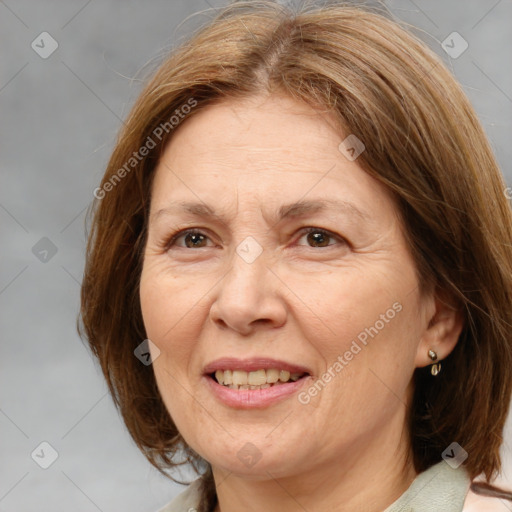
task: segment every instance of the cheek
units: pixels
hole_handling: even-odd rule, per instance
[[[184,287],[177,285],[177,279],[155,272],[150,267],[144,270],[141,276],[140,289],[140,298],[142,314],[147,337],[158,347],[159,354],[152,364],[158,387],[169,410],[177,395],[175,389],[179,382],[185,383],[186,373],[194,348],[191,330],[193,323],[192,299]]]
[[[301,330],[323,363],[318,378],[328,382],[329,391],[316,394],[312,389],[311,405],[337,409],[337,404],[344,403],[348,409],[357,411],[361,404],[374,404],[376,408],[382,403],[396,399],[390,389],[402,397],[414,370],[414,361],[421,328],[417,311],[419,306],[417,293],[411,293],[416,281],[413,271],[403,267],[403,271],[391,267],[371,274],[358,269],[339,269],[322,276],[293,280],[293,289],[297,296],[308,299],[296,302],[300,312],[294,312],[301,325]],[[366,415],[366,410],[360,413]]]
[[[162,351],[169,345],[177,343],[179,338],[183,338],[191,328],[197,315],[197,308],[204,293],[198,286],[190,286],[190,281],[179,276],[174,275],[167,270],[158,262],[154,264],[150,260],[143,268],[140,284],[140,300],[143,319],[148,337],[157,343]]]
[[[313,277],[303,276],[299,279],[291,274],[287,279],[299,300],[295,303],[301,311],[296,313],[296,318],[301,319],[302,329],[308,333],[308,339],[315,343],[321,352],[336,356],[348,349],[352,340],[359,339],[364,346],[365,340],[372,338],[372,334],[395,331],[401,323],[400,318],[403,314],[403,294],[402,287],[388,279],[381,280],[369,279],[367,273],[353,269],[338,269],[331,272]]]
[[[151,265],[150,261],[144,268],[141,276],[140,287],[140,298],[142,314],[147,337],[157,346],[160,352],[152,365],[157,385],[168,412],[179,429],[185,431],[191,427],[187,422],[187,418],[183,416],[183,411],[190,409],[190,404],[187,405],[187,391],[192,392],[191,384],[188,380],[187,373],[194,350],[193,306],[196,301],[190,289],[183,286],[179,279],[159,270],[157,265]]]

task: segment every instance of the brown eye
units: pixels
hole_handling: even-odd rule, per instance
[[[188,230],[175,234],[167,245],[169,249],[174,246],[177,246],[183,248],[200,248],[207,247],[207,242],[209,239],[206,235],[198,231],[191,230]],[[183,239],[183,243],[178,243],[179,239]]]
[[[184,237],[185,242],[186,246],[190,248],[195,247],[203,247],[206,240],[205,236],[199,233],[187,233]]]
[[[320,247],[324,247],[329,245],[329,241],[330,237],[326,234],[321,232],[311,232],[307,234],[307,238],[308,242],[309,243],[313,246]]]
[[[317,248],[332,246],[336,244],[336,241],[343,242],[343,239],[340,237],[322,229],[316,228],[308,228],[303,236],[305,236],[308,244],[310,247]],[[331,241],[334,240],[334,242]]]

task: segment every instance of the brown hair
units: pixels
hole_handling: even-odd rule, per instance
[[[471,478],[483,472],[489,482],[500,469],[499,450],[511,395],[512,347],[510,329],[512,322],[512,218],[501,173],[483,130],[465,94],[438,57],[406,29],[378,12],[346,5],[305,6],[295,13],[273,2],[234,2],[174,52],[160,67],[134,105],[111,157],[95,205],[82,290],[81,329],[99,360],[111,392],[132,437],[151,463],[161,470],[188,461],[206,470],[204,508],[210,510],[215,499],[211,468],[183,442],[159,395],[151,366],[143,365],[132,353],[145,337],[138,292],[147,226],[152,178],[160,154],[174,131],[170,117],[193,99],[195,107],[186,111],[185,119],[218,100],[279,91],[336,117],[341,135],[355,134],[367,147],[357,160],[364,170],[387,186],[394,193],[423,289],[434,287],[454,298],[466,322],[455,349],[443,362],[443,371],[434,379],[426,368],[415,370],[415,389],[409,415],[413,462],[418,473],[441,460],[442,451],[455,440],[470,454],[465,464]],[[127,163],[150,139],[155,142],[155,130],[162,135],[146,156]]]

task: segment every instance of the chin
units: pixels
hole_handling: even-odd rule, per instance
[[[212,446],[208,447],[203,456],[211,464],[214,469],[231,473],[245,479],[252,480],[267,480],[271,477],[282,477],[292,475],[298,468],[303,466],[296,457],[290,460],[290,450],[277,446],[267,439],[267,446],[261,446],[263,443],[253,442],[248,438],[235,442],[230,438],[227,446],[220,446],[212,451]],[[297,455],[296,448],[293,452]]]

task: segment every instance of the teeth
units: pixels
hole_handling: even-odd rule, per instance
[[[232,383],[235,385],[246,385],[248,381],[248,373],[244,371],[240,371],[236,370],[232,372]]]
[[[291,373],[285,370],[271,369],[261,369],[256,371],[248,372],[240,370],[217,370],[215,373],[215,378],[219,384],[223,385],[232,389],[265,389],[275,385],[279,385],[291,381],[295,382],[304,375],[301,373]]]
[[[279,379],[279,371],[276,369],[268,369],[266,372],[267,379],[266,382],[269,383],[276,383]]]
[[[282,382],[286,382],[289,380],[290,376],[290,372],[282,370],[281,369],[279,376],[279,380]]]
[[[253,386],[258,386],[266,383],[267,381],[266,371],[263,368],[262,370],[254,371],[249,373],[248,376],[248,383]]]

